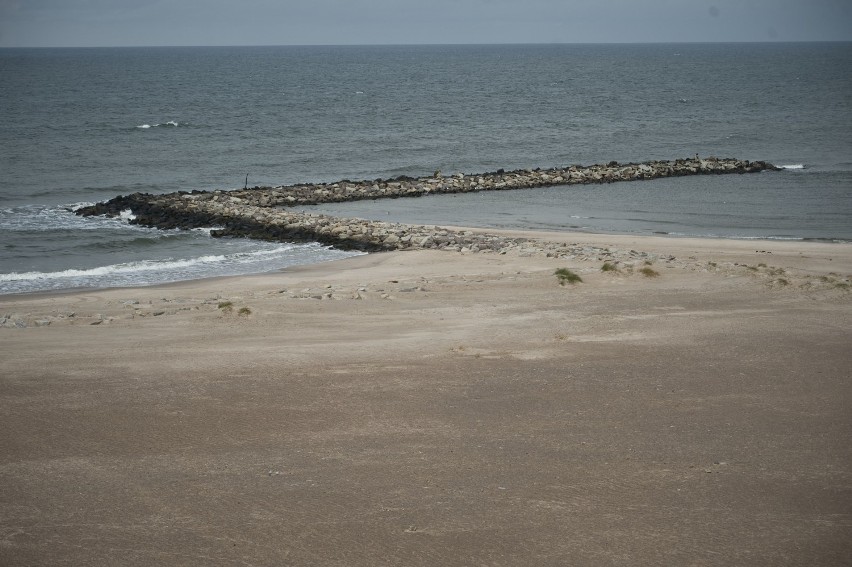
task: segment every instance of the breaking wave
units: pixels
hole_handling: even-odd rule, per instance
[[[176,121],[170,121],[163,123],[151,124],[147,124],[147,123],[135,126],[138,129],[145,129],[165,127],[174,127],[185,126],[189,125],[185,123],[182,124]]]
[[[128,224],[133,217],[130,211],[122,211],[121,215],[115,218],[103,217],[81,217],[73,213],[81,207],[91,205],[90,201],[65,205],[26,205],[0,208],[0,225],[3,231],[15,231],[42,232],[64,230],[96,231],[106,229],[120,229],[124,230],[138,228]],[[148,230],[141,227],[137,229]]]
[[[145,260],[107,265],[84,269],[68,269],[52,272],[29,272],[0,274],[0,293],[16,293],[85,287],[111,287],[140,286],[217,276],[240,275],[274,270],[289,266],[333,260],[360,254],[335,250],[317,243],[272,245],[265,249],[227,254],[207,255],[191,258],[169,258],[157,260]]]

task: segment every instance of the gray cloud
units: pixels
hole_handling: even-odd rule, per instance
[[[597,42],[761,41],[772,40],[791,41],[852,40],[852,2],[841,0],[605,0],[355,0],[0,0],[0,46],[200,45],[329,44]]]

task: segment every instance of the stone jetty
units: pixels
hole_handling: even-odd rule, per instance
[[[77,214],[86,216],[99,215],[116,216],[129,209],[133,215],[132,223],[165,229],[212,228],[212,236],[245,237],[264,240],[295,242],[318,242],[338,248],[368,251],[411,249],[443,249],[472,252],[486,251],[505,252],[507,248],[517,248],[523,244],[512,239],[467,231],[455,231],[433,226],[418,226],[357,219],[347,219],[290,210],[290,207],[371,199],[418,197],[426,195],[535,188],[575,184],[607,183],[704,174],[751,173],[778,169],[768,162],[712,158],[697,158],[624,164],[613,161],[605,165],[573,166],[562,168],[506,171],[469,175],[459,174],[445,176],[438,172],[429,177],[384,179],[271,187],[257,187],[238,190],[192,191],[158,195],[136,193],[78,209]]]

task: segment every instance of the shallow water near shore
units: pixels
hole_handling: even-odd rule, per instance
[[[786,171],[740,176],[715,176],[348,204],[323,209],[336,214],[427,224],[743,238],[852,240],[852,44],[692,44],[688,45],[590,45],[54,49],[0,50],[0,103],[2,166],[0,193],[0,293],[123,285],[143,285],[203,277],[259,272],[346,256],[321,246],[215,239],[204,231],[160,231],[127,225],[127,219],[76,218],[73,206],[135,192],[238,188],[248,186],[445,173],[677,158],[696,154],[768,161],[789,167]]]

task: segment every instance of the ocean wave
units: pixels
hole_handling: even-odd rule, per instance
[[[189,260],[181,260],[168,262],[162,261],[145,261],[110,265],[87,269],[71,269],[55,272],[32,272],[0,274],[0,282],[8,282],[84,278],[96,276],[102,276],[133,273],[139,273],[169,269],[190,267],[194,265],[221,261],[225,256],[204,256]]]
[[[188,126],[188,123],[180,123],[176,121],[169,121],[164,123],[150,124],[144,123],[146,124],[137,125],[136,128],[145,130],[153,128],[167,127],[171,127]]]
[[[149,231],[154,230],[129,224],[133,217],[131,211],[123,211],[119,217],[112,218],[106,217],[83,217],[73,214],[78,208],[92,204],[87,202],[79,202],[63,205],[26,205],[0,208],[0,228],[5,231],[22,232],[43,232],[61,230],[79,230],[86,231],[110,229],[124,229]]]
[[[184,269],[199,266],[220,265],[228,263],[235,264],[244,263],[293,250],[297,245],[285,245],[267,250],[260,250],[223,255],[205,255],[194,258],[178,259],[150,260],[115,264],[86,269],[70,269],[54,272],[32,272],[0,274],[0,282],[12,282],[87,278],[119,275],[126,274],[143,274],[148,272]]]
[[[800,170],[805,169],[805,165],[803,164],[788,164],[786,165],[779,165],[778,167],[782,169],[789,170]]]
[[[191,232],[207,234],[209,237],[214,230],[221,230],[224,228],[221,226],[213,226],[209,227],[196,227],[188,230]]]
[[[778,236],[766,235],[750,235],[728,234],[706,233],[696,233],[672,231],[654,231],[654,234],[659,234],[677,237],[698,238],[705,238],[725,240],[743,240],[747,241],[758,240],[789,241],[803,241],[808,239],[801,237],[777,235]]]
[[[307,244],[261,245],[265,248],[226,254],[211,254],[188,258],[170,258],[155,260],[144,260],[87,268],[58,270],[53,272],[35,271],[0,274],[0,294],[19,293],[80,288],[131,287],[144,286],[211,277],[228,276],[266,272],[290,266],[323,262],[363,254],[359,252],[345,252],[317,243]]]

